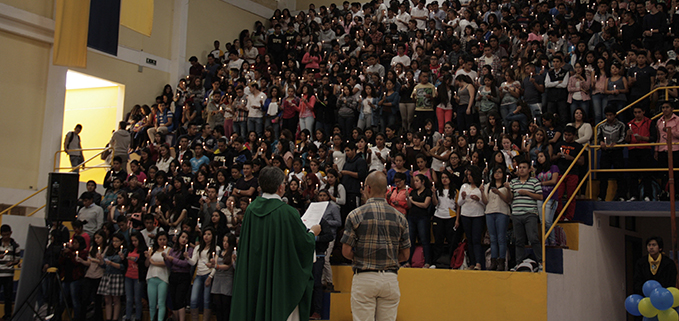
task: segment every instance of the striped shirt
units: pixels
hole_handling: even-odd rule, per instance
[[[406,217],[388,204],[384,198],[371,198],[362,206],[352,211],[348,216],[346,220],[344,233],[341,239],[341,243],[351,246],[354,250],[353,270],[395,270],[399,269],[398,254],[400,250],[410,248],[409,229]]]
[[[541,194],[542,190],[540,181],[534,177],[530,177],[523,183],[518,177],[510,181],[510,189],[513,194],[512,211],[512,215],[537,214],[538,211],[537,206],[537,201],[528,195],[523,195],[519,194],[519,190],[526,190],[532,193]]]
[[[18,244],[12,241],[5,245],[0,242],[0,254],[4,254],[4,257],[0,261],[0,277],[14,277],[14,265],[10,266],[7,266],[7,263],[18,261],[20,258],[21,252]]]

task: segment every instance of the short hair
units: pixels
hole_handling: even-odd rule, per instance
[[[352,149],[352,151],[357,149],[356,143],[354,142],[350,142],[345,145],[345,148],[349,148],[351,151]]]
[[[94,194],[90,192],[86,192],[81,195],[81,199],[86,200],[92,200],[94,199],[93,195]]]
[[[145,216],[144,214],[143,221],[145,222],[149,220],[154,221],[155,219],[154,220],[154,215],[152,214],[146,214]]]
[[[617,107],[615,105],[611,104],[610,104],[604,108],[604,114],[612,113],[615,114],[617,113]]]
[[[566,133],[575,134],[577,133],[577,129],[573,126],[567,126],[565,127],[563,132]]]
[[[73,229],[78,229],[83,228],[83,222],[79,220],[76,220],[72,222],[71,225]],[[2,232],[1,230],[0,232]]]
[[[10,233],[12,232],[11,227],[7,224],[2,224],[4,225],[0,226],[0,233],[5,233],[10,232]]]
[[[655,240],[658,244],[659,249],[663,249],[664,247],[664,243],[662,238],[658,236],[651,236],[646,240],[646,244],[648,247],[648,245],[651,241]]]
[[[267,166],[260,171],[260,174],[258,179],[260,188],[262,189],[262,192],[266,193],[273,194],[277,192],[280,185],[284,182],[285,178],[285,174],[280,168],[273,166]]]

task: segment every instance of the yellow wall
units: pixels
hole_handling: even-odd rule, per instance
[[[66,90],[66,94],[62,141],[63,146],[66,133],[72,130],[76,124],[83,124],[83,130],[80,135],[83,148],[96,148],[103,147],[109,142],[112,132],[117,127],[116,116],[118,104],[118,86],[110,87]],[[106,171],[103,169],[93,169],[85,171],[80,174],[80,181],[94,180],[99,184],[103,184],[103,180]],[[62,167],[69,167],[70,162],[66,154],[62,152],[61,161]],[[88,163],[89,166],[102,164],[103,162],[99,157]],[[85,159],[88,159],[98,153],[98,151],[84,152]]]
[[[226,43],[238,38],[239,33],[245,29],[252,30],[256,21],[266,22],[265,18],[246,11],[220,0],[203,0],[199,1],[191,1],[189,7],[189,15],[188,19],[186,57],[197,56],[200,63],[206,63],[209,51],[213,50],[213,44],[214,40],[219,40],[222,51]]]
[[[125,90],[124,109],[126,114],[136,104],[148,104],[149,106],[155,102],[155,97],[161,94],[164,85],[169,83],[169,73],[149,68],[143,68],[142,73],[138,72],[138,65],[129,63],[97,53],[92,51],[88,51],[88,65],[87,69],[75,68],[73,70],[93,76],[101,78],[125,85]]]
[[[410,269],[400,269],[398,276],[401,294],[397,321],[427,320],[524,320],[547,321],[547,273],[522,273],[450,270]],[[350,295],[352,272],[350,266],[333,266],[333,284],[340,293],[331,295],[331,321],[350,321]]]
[[[49,55],[50,51],[49,45],[4,32],[0,30],[0,69],[3,75],[0,79],[0,95],[2,102],[0,109],[4,121],[0,127],[0,151],[0,178],[0,187],[23,189],[37,188],[38,171],[41,146]]]
[[[23,10],[45,17],[52,19],[53,17],[54,0],[0,0],[0,2],[14,7]]]
[[[173,17],[173,1],[155,1],[154,10],[153,28],[150,38],[121,25],[119,28],[119,45],[129,48],[142,51],[171,60],[171,44]]]

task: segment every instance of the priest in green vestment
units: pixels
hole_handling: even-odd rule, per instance
[[[261,170],[258,180],[262,191],[262,196],[255,199],[248,207],[245,214],[240,236],[237,262],[235,269],[230,320],[264,321],[309,320],[313,287],[312,267],[314,257],[315,237],[320,233],[320,226],[316,225],[309,229],[303,224],[298,211],[281,200],[285,192],[285,174],[277,167],[270,166]]]

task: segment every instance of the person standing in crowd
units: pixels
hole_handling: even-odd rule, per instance
[[[651,236],[646,241],[646,248],[649,255],[643,256],[635,263],[634,269],[633,284],[634,293],[644,296],[643,289],[643,284],[650,280],[658,281],[662,287],[666,288],[675,286],[677,281],[677,268],[675,262],[668,256],[663,253],[664,245],[663,238],[656,236]]]
[[[658,166],[661,168],[668,168],[668,150],[666,142],[671,129],[672,141],[675,142],[679,142],[679,116],[673,113],[674,108],[670,102],[664,102],[661,106],[662,114],[661,118],[656,122],[658,137],[658,143],[662,143],[663,145],[656,146],[654,157],[658,162]],[[675,176],[677,176],[677,169],[679,169],[679,145],[673,145],[672,148]],[[669,178],[667,173],[663,173],[661,186],[666,186]]]
[[[539,231],[537,201],[543,199],[541,184],[536,178],[530,176],[530,164],[528,160],[523,159],[518,164],[518,177],[505,183],[505,187],[511,191],[510,199],[512,202],[512,216],[511,214],[514,235],[516,239],[515,248],[515,256],[517,265],[527,258],[525,251],[525,246],[530,243],[537,262],[542,262],[542,250],[540,242]],[[543,266],[539,263],[538,272],[542,270]]]
[[[73,131],[69,131],[66,135],[64,141],[64,151],[69,155],[69,159],[72,167],[76,167],[77,166],[85,161],[83,155],[82,151],[77,150],[82,148],[80,134],[82,130],[82,124],[77,124]]]
[[[629,128],[626,132],[625,141],[629,144],[640,144],[655,142],[657,137],[657,132],[650,119],[645,116],[644,110],[641,106],[635,105],[633,109],[634,118],[627,124]],[[652,194],[652,177],[649,177],[642,172],[631,172],[630,179],[627,185],[630,187],[630,201],[638,200],[650,201]],[[652,163],[652,147],[648,146],[644,147],[637,147],[629,146],[628,151],[629,157],[628,168],[632,169],[637,168],[644,168]],[[643,195],[633,189],[637,185],[641,184],[644,191]]]
[[[367,200],[364,205],[352,211],[346,219],[344,233],[341,239],[343,256],[352,261],[352,268],[354,272],[351,295],[351,307],[354,320],[385,320],[395,321],[397,317],[397,311],[400,300],[400,293],[398,279],[399,262],[408,261],[411,246],[408,223],[404,215],[388,205],[384,197],[387,187],[386,176],[381,172],[373,172],[366,179],[363,192]]]
[[[21,253],[19,245],[12,237],[12,230],[9,224],[3,224],[0,228],[0,234],[2,238],[0,240],[0,264],[0,285],[3,289],[4,299],[4,313],[3,320],[8,320],[12,319],[12,311],[14,272],[14,266],[20,263]]]
[[[315,238],[322,231],[319,224],[307,229],[299,218],[299,212],[281,200],[286,191],[285,174],[280,168],[269,166],[260,171],[259,183],[263,194],[252,202],[246,209],[239,242],[238,265],[234,276],[232,305],[230,318],[234,320],[255,320],[255,316],[264,313],[278,320],[300,320],[310,315],[313,284],[312,269]],[[267,235],[266,240],[258,236]],[[259,295],[266,292],[267,296]]]
[[[97,230],[98,230],[103,226],[105,218],[103,210],[101,207],[94,204],[93,196],[91,192],[87,192],[82,195],[81,198],[83,202],[83,207],[79,211],[77,217],[79,221],[83,222],[83,230],[92,237]]]
[[[562,185],[560,187],[555,201],[559,202],[557,212],[564,207],[565,202],[561,202],[564,193],[569,200],[574,193],[579,181],[578,177],[580,168],[585,162],[585,157],[579,157],[576,162],[575,159],[583,148],[582,144],[576,142],[575,138],[577,134],[577,130],[572,126],[566,126],[563,132],[563,136],[564,140],[556,144],[554,148],[554,154],[551,158],[551,161],[557,164],[559,168],[560,175],[565,177]],[[572,220],[575,213],[575,206],[576,202],[574,198],[569,205],[563,217],[564,220]],[[575,160],[576,165],[571,168],[570,172],[566,174],[566,171]]]
[[[120,121],[118,125],[118,129],[114,132],[108,145],[113,149],[113,156],[120,157],[121,164],[122,168],[127,168],[128,155],[131,139],[130,133],[126,128],[128,124],[124,121]]]
[[[354,209],[360,205],[361,187],[362,183],[367,175],[367,165],[365,160],[361,156],[357,155],[357,148],[355,142],[349,142],[344,149],[346,157],[346,162],[343,167],[339,172],[341,176],[341,183],[345,189],[346,193],[346,203],[345,208]],[[343,218],[345,218],[348,211],[343,212]],[[334,170],[338,170],[337,166],[335,166]]]
[[[601,156],[600,165],[601,169],[608,169],[612,167],[616,169],[624,169],[624,161],[623,148],[614,146],[620,144],[624,144],[625,140],[626,132],[625,124],[616,119],[617,108],[612,105],[608,105],[605,110],[605,115],[606,121],[599,128],[597,140],[601,143]],[[625,201],[627,197],[627,180],[622,173],[616,173],[612,174],[604,173],[600,173],[600,180],[598,200],[606,200],[609,178],[615,178],[617,181],[617,190],[613,200]],[[566,132],[564,129],[564,140],[566,137]],[[584,158],[578,159],[584,163]],[[572,183],[577,185],[577,180]]]

